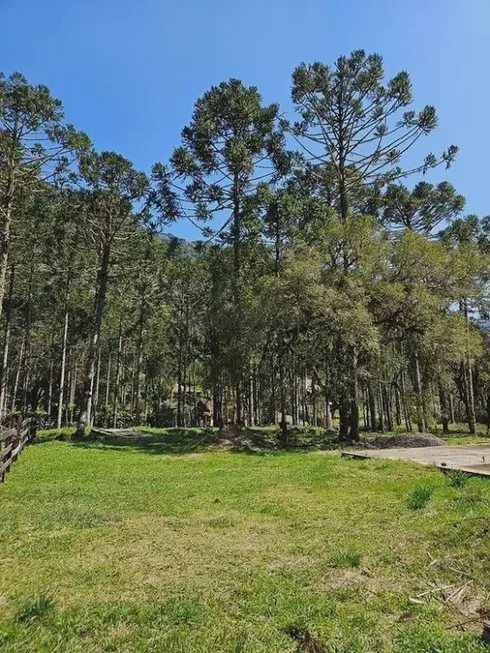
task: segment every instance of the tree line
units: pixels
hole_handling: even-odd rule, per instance
[[[421,154],[424,140],[437,128],[437,113],[431,105],[416,110],[409,75],[404,71],[387,80],[380,55],[356,51],[332,64],[300,64],[292,73],[292,116],[285,115],[277,104],[265,105],[258,90],[234,78],[210,89],[197,102],[170,160],[143,172],[117,152],[96,152],[87,136],[66,122],[63,107],[45,86],[32,86],[20,73],[0,77],[0,304],[3,335],[0,354],[0,418],[19,412],[44,414],[56,426],[76,424],[81,434],[87,425],[278,425],[285,441],[290,423],[338,428],[341,439],[358,440],[360,429],[424,431],[440,424],[447,432],[451,423],[466,422],[471,433],[490,419],[489,343],[486,329],[490,240],[490,218],[464,214],[465,198],[439,176],[453,163],[459,149],[450,144],[444,152]],[[203,236],[192,244],[166,234],[169,225],[182,218],[193,222]]]

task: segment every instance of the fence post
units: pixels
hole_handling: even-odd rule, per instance
[[[4,451],[4,457],[0,459],[0,469],[4,468],[4,471],[0,473],[0,483],[3,483],[7,472],[11,470],[12,466],[18,459],[25,445],[33,440],[37,434],[38,420],[34,417],[23,420],[22,414],[15,417],[10,417],[9,434],[5,434],[5,439],[0,441],[0,453]],[[4,450],[8,448],[8,453]]]
[[[4,481],[5,477],[5,472],[4,472],[0,474],[0,483],[1,485]],[[1,453],[2,449],[6,447],[6,442],[0,442],[0,451]],[[3,458],[0,458],[0,465],[1,467],[4,463],[4,462]]]
[[[490,618],[486,618],[483,622],[483,641],[486,643],[490,644]]]
[[[23,420],[21,414],[18,414],[16,422],[16,435],[13,441],[13,448],[14,452],[19,445],[21,441],[22,435],[22,424]],[[14,455],[16,456],[12,456],[12,463],[16,462],[19,454],[18,453]]]
[[[29,424],[29,432],[28,441],[31,442],[36,438],[38,427],[38,418],[34,417],[32,417]]]

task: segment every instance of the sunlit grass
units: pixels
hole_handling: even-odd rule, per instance
[[[471,653],[484,650],[477,637],[481,629],[479,611],[488,609],[490,588],[489,481],[471,478],[463,488],[449,486],[446,476],[430,468],[394,461],[342,459],[336,455],[277,453],[262,456],[215,452],[180,454],[180,448],[165,441],[158,447],[141,443],[47,442],[28,447],[0,490],[0,651],[5,652],[181,652],[294,652],[297,644],[284,632],[289,625],[302,626],[337,653],[414,652]],[[424,510],[409,510],[406,496],[419,485],[431,486],[433,493]],[[445,602],[435,586],[464,587],[460,603]]]

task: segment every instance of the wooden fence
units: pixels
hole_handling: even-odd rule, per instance
[[[37,419],[32,417],[30,418],[23,418],[19,416],[13,419],[9,427],[0,428],[0,483],[4,482],[6,474],[11,468],[28,442],[29,442],[35,437],[37,429]]]

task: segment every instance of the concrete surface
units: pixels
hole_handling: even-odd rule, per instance
[[[490,477],[490,443],[464,446],[444,446],[417,448],[379,449],[342,452],[342,455],[359,458],[374,458],[411,461],[427,465],[434,465],[443,469],[450,469],[463,471],[473,474]]]

